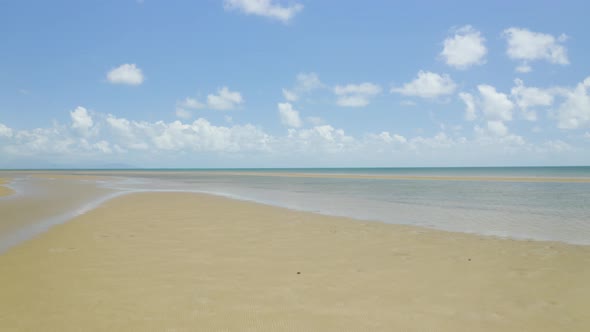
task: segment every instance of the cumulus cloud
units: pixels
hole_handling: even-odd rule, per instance
[[[490,133],[491,133],[497,136],[506,136],[508,133],[508,129],[504,123],[500,121],[488,121],[487,123],[487,127]]]
[[[115,84],[138,85],[142,84],[144,80],[144,77],[141,69],[136,66],[136,64],[124,64],[120,66],[111,70],[107,74],[107,79],[110,83]]]
[[[285,89],[283,89],[282,92],[285,99],[290,102],[294,102],[298,100],[298,96],[297,93],[291,90]]]
[[[323,88],[325,85],[321,81],[318,75],[312,71],[308,73],[301,73],[297,74],[296,78],[296,82],[294,87],[290,89],[283,89],[282,91],[285,99],[290,102],[294,102],[298,100],[300,96],[311,91]]]
[[[0,123],[0,166],[20,160],[34,160],[66,165],[70,162],[92,161],[86,165],[100,165],[106,162],[127,162],[149,167],[161,167],[165,165],[187,166],[210,158],[229,161],[239,160],[244,165],[260,165],[260,160],[276,162],[272,165],[317,165],[325,162],[331,165],[352,161],[361,163],[390,164],[411,160],[413,164],[429,165],[458,162],[473,164],[487,164],[496,162],[509,155],[522,157],[521,161],[531,162],[530,158],[545,152],[544,160],[557,150],[581,162],[587,162],[589,158],[569,142],[557,140],[538,144],[528,143],[520,136],[510,133],[504,121],[484,118],[483,127],[475,126],[474,136],[470,139],[455,131],[446,132],[444,127],[434,135],[407,137],[387,131],[352,135],[339,128],[314,120],[312,128],[290,127],[285,135],[271,135],[259,127],[249,124],[216,125],[202,118],[191,121],[136,121],[109,114],[91,112],[92,126],[85,115],[91,115],[79,109],[70,112],[71,124],[63,125],[56,123],[49,127],[24,130],[14,129]],[[74,123],[78,124],[76,128],[102,128],[96,135],[81,137],[74,129]],[[474,95],[476,105],[480,108],[483,98]],[[282,109],[293,110],[292,106],[283,105]],[[579,87],[568,90],[574,94]],[[452,162],[448,158],[449,154],[453,156]],[[173,164],[166,164],[171,159]]]
[[[541,107],[547,107],[552,105],[554,98],[553,93],[549,90],[532,87],[526,87],[521,79],[515,79],[515,86],[511,90],[511,95],[516,102],[516,104],[522,112],[525,119],[531,121],[536,121],[537,117],[535,110],[530,108]]]
[[[323,84],[320,80],[318,75],[313,72],[309,72],[311,73],[299,73],[296,78],[297,82],[296,86],[298,90],[306,91],[310,91],[316,89],[322,88]]]
[[[536,32],[531,31],[527,29],[515,27],[505,29],[503,34],[507,41],[507,54],[511,59],[523,61],[516,69],[516,70],[522,73],[530,72],[532,69],[528,62],[539,60],[544,60],[554,64],[566,65],[570,63],[567,54],[567,50],[563,44],[567,40],[567,36],[563,34],[558,37],[554,37],[553,35]]]
[[[372,98],[381,93],[382,89],[379,85],[373,83],[365,82],[366,83],[357,84],[339,85],[335,86],[333,90],[337,97],[337,104],[344,107],[362,107],[367,106]]]
[[[558,127],[562,129],[574,129],[590,127],[590,96],[589,92],[590,86],[590,77],[587,77],[584,81],[579,83],[574,89],[560,89],[559,93],[563,95],[564,100],[559,107],[558,112]]]
[[[278,106],[279,114],[281,121],[285,126],[297,128],[302,126],[303,123],[299,115],[299,112],[293,108],[293,106],[289,103],[279,103]]]
[[[304,6],[298,2],[288,6],[284,6],[276,3],[272,0],[224,0],[224,8],[227,10],[237,10],[248,15],[256,15],[278,20],[284,23],[288,23],[294,16],[303,10]]]
[[[190,118],[193,114],[186,110],[196,110],[208,108],[209,109],[225,111],[226,110],[233,110],[245,102],[240,92],[232,91],[227,87],[225,86],[217,90],[217,94],[208,94],[206,102],[204,103],[193,97],[187,97],[183,100],[176,103],[177,110],[175,114],[181,118]]]
[[[462,92],[459,95],[460,99],[464,102],[465,106],[465,119],[469,121],[473,121],[477,118],[475,101],[474,96],[468,93]]]
[[[508,136],[508,129],[504,122],[512,120],[513,116],[512,112],[515,106],[508,95],[497,91],[495,87],[483,84],[477,87],[479,94],[475,95],[465,92],[459,93],[459,97],[465,105],[465,119],[469,121],[476,121],[480,113],[487,127],[483,128],[476,126],[476,130],[480,135],[484,134],[495,137]]]
[[[175,112],[175,114],[178,118],[185,119],[189,119],[193,117],[192,112],[189,111],[182,108],[177,108]]]
[[[404,144],[408,141],[407,140],[404,136],[396,134],[391,135],[388,131],[384,131],[378,134],[369,134],[368,137],[375,140],[389,144],[393,143]]]
[[[289,129],[288,135],[283,141],[282,145],[288,148],[288,151],[302,154],[319,153],[335,153],[355,150],[358,146],[359,142],[353,137],[346,134],[343,129],[337,129],[330,125],[321,125],[306,129]]]
[[[219,110],[231,110],[236,108],[236,107],[244,102],[243,98],[239,92],[231,91],[226,87],[222,87],[224,88],[219,89],[217,94],[209,94],[207,97],[207,106],[212,109]]]
[[[182,101],[178,103],[178,107],[179,106],[186,109],[195,109],[193,110],[201,109],[206,107],[206,105],[200,102],[196,99],[195,98],[187,97]]]
[[[436,98],[438,97],[452,94],[456,89],[456,85],[449,75],[445,74],[441,75],[431,72],[423,71],[419,71],[417,77],[412,81],[403,85],[402,87],[395,87],[391,89],[391,93],[399,93],[408,96],[414,96],[424,98]]]
[[[443,43],[443,49],[440,55],[443,58],[447,65],[460,69],[466,69],[474,65],[480,65],[485,63],[485,56],[487,52],[485,41],[480,32],[469,25],[466,25],[454,31],[453,36],[446,38]]]
[[[112,152],[112,150],[109,142],[102,140],[98,142],[93,144],[93,147],[97,150],[105,154],[111,154]]]
[[[9,138],[12,137],[13,134],[13,130],[5,125],[1,123],[0,124],[0,137],[5,137]]]
[[[314,126],[324,125],[324,121],[322,118],[318,117],[311,116],[306,118],[306,121]]]
[[[70,116],[72,121],[71,128],[78,132],[81,136],[87,136],[91,134],[91,130],[94,123],[92,118],[88,111],[83,107],[79,106],[74,110],[70,112]]]
[[[483,113],[488,120],[493,121],[512,121],[512,111],[514,107],[513,103],[506,94],[495,91],[497,90],[492,86],[483,84],[477,87],[481,97],[481,103],[480,105]]]
[[[248,125],[227,127],[214,125],[201,117],[191,123],[184,123],[180,121],[175,121],[167,123],[162,121],[151,122],[133,121],[109,115],[106,120],[114,132],[118,143],[123,148],[131,150],[145,150],[152,149],[169,151],[173,150],[198,151],[205,152],[209,151],[220,152],[251,151],[267,150],[270,136],[254,126]]]
[[[532,67],[526,63],[523,63],[515,68],[516,71],[520,73],[527,73],[532,71]]]

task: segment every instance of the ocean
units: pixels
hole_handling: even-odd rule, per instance
[[[76,174],[87,174],[117,176],[115,180],[103,182],[99,185],[121,192],[152,191],[183,191],[207,193],[299,210],[371,221],[420,226],[442,230],[521,239],[555,241],[585,245],[590,245],[590,167],[475,167],[471,168],[332,168],[300,169],[195,169],[107,170],[76,170]],[[56,171],[66,173],[73,171]]]

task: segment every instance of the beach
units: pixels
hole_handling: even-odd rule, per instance
[[[23,331],[147,331],[399,331],[582,331],[590,328],[590,283],[590,247],[554,242],[512,240],[328,216],[202,194],[168,192],[164,193],[135,193],[118,197],[14,247],[0,255],[0,283],[4,285],[0,302],[0,330]]]

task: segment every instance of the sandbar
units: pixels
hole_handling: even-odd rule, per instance
[[[590,329],[590,247],[548,242],[520,241],[325,216],[201,194],[183,193],[134,193],[114,199],[93,210],[13,248],[0,256],[0,283],[3,287],[0,303],[0,330],[15,331],[394,331],[584,331]]]

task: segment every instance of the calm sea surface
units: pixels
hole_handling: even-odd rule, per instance
[[[333,215],[398,224],[418,225],[445,230],[524,239],[549,240],[590,245],[590,182],[569,182],[573,179],[588,181],[590,177],[590,167],[495,167],[491,168],[400,168],[272,169],[130,170],[92,171],[93,174],[115,175],[118,180],[102,183],[103,186],[123,191],[142,191],[146,190],[203,192],[295,209]],[[279,173],[297,173],[303,177],[284,177]],[[399,178],[405,176],[423,176],[427,179]],[[322,177],[321,175],[340,175],[337,177]],[[399,177],[387,179],[386,176]]]
[[[120,173],[128,178],[128,182],[113,185],[119,189],[182,190],[205,192],[295,209],[390,223],[416,225],[446,230],[525,239],[552,240],[580,244],[590,244],[590,183],[562,182],[548,181],[563,178],[589,180],[590,176],[590,167],[506,167],[502,168],[349,168],[327,169],[254,169],[208,170],[157,170],[147,173],[130,170]],[[280,177],[279,173],[338,175],[413,176],[443,177],[436,180],[365,178]],[[514,181],[494,181],[493,178],[514,178]],[[256,175],[236,175],[242,172],[248,172]],[[466,176],[469,181],[456,180]],[[476,179],[485,176],[485,181]]]

